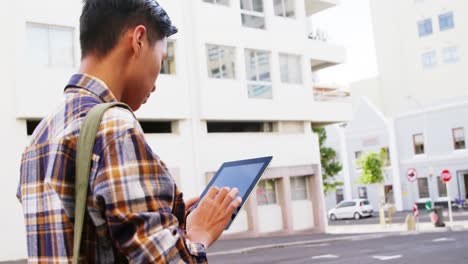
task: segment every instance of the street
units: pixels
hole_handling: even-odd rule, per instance
[[[437,264],[441,263],[460,264],[468,264],[468,231],[458,232],[449,232],[440,232],[420,234],[404,234],[361,236],[357,236],[349,239],[345,237],[341,240],[326,242],[321,242],[292,246],[253,250],[236,254],[218,254],[215,252],[212,256],[208,255],[210,263],[253,263],[282,263],[286,264],[309,263],[344,263],[348,264],[385,263],[414,263]]]

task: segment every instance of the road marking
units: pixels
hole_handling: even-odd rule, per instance
[[[377,259],[383,261],[389,260],[402,258],[402,255],[396,255],[392,256],[373,256],[374,259]]]
[[[446,237],[442,238],[434,239],[431,241],[435,243],[439,242],[443,242],[454,241],[456,240],[452,238],[444,238]]]
[[[312,259],[330,259],[339,258],[339,256],[335,255],[327,254],[329,255],[321,255],[312,257]]]

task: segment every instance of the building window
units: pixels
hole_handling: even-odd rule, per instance
[[[246,60],[246,65],[248,84],[248,98],[267,99],[273,99],[272,88],[270,69],[270,53],[266,51],[246,50],[245,54]]]
[[[391,159],[389,149],[388,147],[384,147],[386,148],[381,148],[380,152],[382,156],[383,160],[383,165],[387,167],[390,166],[391,166]]]
[[[140,125],[142,129],[145,134],[168,134],[173,133],[173,122],[169,121],[139,121]]]
[[[26,28],[27,39],[26,47],[27,51],[26,53],[28,61],[31,65],[46,67],[71,68],[75,66],[74,41],[74,28],[31,23],[27,23]]]
[[[419,198],[428,198],[430,197],[429,192],[428,179],[426,178],[419,178],[417,179],[419,194]]]
[[[464,128],[456,128],[452,130],[453,140],[454,144],[454,148],[455,150],[464,149],[466,148],[465,141],[465,139]]]
[[[454,23],[453,12],[449,12],[439,15],[438,20],[439,18],[439,23],[440,31],[443,31],[448,30],[454,28]]]
[[[175,51],[175,41],[171,40],[167,42],[167,54],[168,54],[167,58],[163,63],[161,69],[161,74],[167,74],[174,75],[176,74],[176,70]]]
[[[455,63],[459,61],[459,55],[457,46],[452,46],[444,48],[443,49],[442,51],[443,55],[443,61],[448,64]]]
[[[203,0],[204,2],[216,4],[228,6],[230,5],[230,0]]]
[[[422,54],[422,64],[424,69],[431,69],[436,67],[437,65],[437,56],[436,51],[430,51]]]
[[[240,0],[242,21],[243,26],[260,29],[265,29],[265,17],[263,5],[263,0]]]
[[[367,187],[358,187],[358,195],[360,199],[366,199],[368,198],[367,191]]]
[[[267,180],[262,180],[258,183],[256,192],[257,196],[257,204],[260,205],[266,205],[277,204],[276,191],[276,180],[272,179],[265,179]]]
[[[208,133],[267,133],[276,132],[277,128],[277,124],[273,122],[207,122],[207,129]]]
[[[280,63],[281,81],[284,83],[297,84],[301,84],[302,82],[301,61],[301,57],[297,55],[284,54],[280,54],[279,57]]]
[[[361,165],[359,161],[362,157],[364,153],[363,151],[356,151],[355,154],[355,163],[356,169],[361,169]]]
[[[336,191],[336,202],[337,204],[343,201],[344,199],[344,193],[342,188],[337,188]]]
[[[207,45],[207,53],[208,73],[209,77],[213,78],[226,79],[235,79],[235,48],[231,47],[214,45]]]
[[[440,176],[438,176],[437,179],[438,187],[439,197],[445,197],[449,196],[447,194],[447,187],[446,183],[443,182]]]
[[[413,139],[414,151],[415,155],[423,154],[425,153],[424,144],[424,135],[422,134],[415,134],[414,136],[413,134]]]
[[[26,127],[27,135],[30,136],[34,133],[35,130],[38,126],[40,124],[40,120],[26,120]]]
[[[295,18],[295,1],[293,0],[274,0],[274,5],[275,15],[277,16],[281,16],[286,17]]]
[[[419,37],[421,37],[429,35],[433,33],[432,21],[430,18],[419,21],[418,24],[417,22],[418,28]]]
[[[292,199],[293,201],[304,200],[308,200],[308,177],[306,176],[302,176],[298,177],[292,177],[290,178],[291,192]]]

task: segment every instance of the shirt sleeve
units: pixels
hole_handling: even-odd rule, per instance
[[[172,212],[174,203],[175,185],[171,177],[159,159],[146,143],[142,133],[135,129],[130,129],[112,142],[101,152],[98,169],[92,186],[95,199],[104,201],[105,218],[107,222],[110,235],[115,247],[128,258],[131,263],[207,263],[206,256],[206,250],[202,244],[192,242],[186,238],[185,232],[181,227],[177,218]]]

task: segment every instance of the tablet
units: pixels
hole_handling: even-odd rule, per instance
[[[273,157],[269,156],[270,157],[264,157],[252,159],[227,162],[223,163],[222,165],[200,196],[200,200],[204,197],[209,189],[213,186],[220,188],[224,187],[237,188],[239,191],[238,196],[242,198],[242,203],[233,214],[229,223],[226,228],[227,230],[250,195],[259,181],[262,175],[270,163]]]

